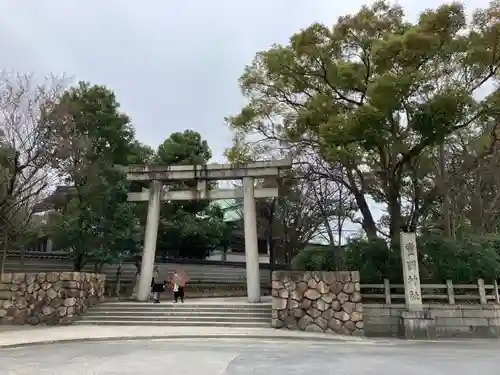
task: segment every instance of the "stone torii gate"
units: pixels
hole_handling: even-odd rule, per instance
[[[264,161],[245,164],[221,164],[170,166],[131,166],[126,168],[127,180],[132,181],[150,181],[150,188],[145,191],[128,193],[128,200],[133,202],[148,201],[148,209],[141,269],[139,279],[137,294],[137,301],[148,301],[155,260],[156,246],[161,201],[184,200],[201,200],[244,199],[244,224],[247,290],[248,299],[249,303],[258,303],[261,299],[259,261],[257,237],[255,198],[277,197],[279,193],[279,188],[254,188],[254,179],[267,178],[280,178],[280,171],[291,169],[292,165],[290,158],[273,161]],[[207,181],[242,180],[242,188],[207,190]],[[183,181],[191,180],[197,182],[197,187],[191,190],[173,191],[168,191],[168,182]]]

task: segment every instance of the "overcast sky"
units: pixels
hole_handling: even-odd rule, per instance
[[[224,116],[237,112],[244,102],[237,87],[237,79],[256,53],[276,42],[284,44],[292,34],[316,21],[332,25],[338,16],[357,11],[364,2],[359,0],[342,1],[326,0],[255,0],[251,1],[221,0],[206,1],[198,0],[171,1],[149,0],[138,1],[126,0],[50,0],[42,1],[0,0],[0,28],[1,68],[40,74],[63,73],[97,84],[104,84],[115,91],[124,111],[132,117],[138,137],[141,141],[155,147],[173,132],[190,128],[199,131],[208,142],[213,150],[215,161],[222,161],[223,150],[230,145],[231,135],[223,121]],[[436,6],[439,2],[428,0],[400,0],[411,19],[427,7]],[[486,0],[466,0],[466,6],[485,6]]]

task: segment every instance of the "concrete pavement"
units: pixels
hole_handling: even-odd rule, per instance
[[[169,339],[192,338],[239,338],[299,340],[328,341],[356,342],[367,341],[367,339],[356,337],[284,330],[278,330],[270,328],[234,328],[204,327],[133,326],[72,326],[36,327],[32,328],[21,326],[17,329],[14,325],[11,329],[0,329],[0,348],[61,342],[76,341],[103,341],[171,338]]]
[[[177,340],[161,339],[106,342],[79,342],[0,349],[0,375],[19,375],[57,374],[66,375],[136,375],[140,374],[157,375],[169,373],[183,375],[270,375],[351,374],[381,375],[392,374],[419,375],[423,374],[442,375],[469,375],[475,373],[498,374],[498,346],[491,342],[440,343],[414,342],[403,345],[395,345],[396,342],[378,342],[374,345],[365,345],[365,341],[337,341],[323,342],[309,341],[233,339],[210,339],[186,338]]]

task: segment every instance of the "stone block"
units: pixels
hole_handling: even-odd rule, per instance
[[[343,292],[349,295],[353,294],[355,292],[355,288],[354,283],[350,282],[344,284],[343,288]]]
[[[315,289],[308,289],[304,294],[304,296],[308,299],[312,300],[316,300],[320,298],[322,294]]]
[[[436,324],[443,327],[450,326],[463,326],[467,327],[484,326],[488,326],[488,318],[473,318],[451,317],[437,317],[436,320]]]
[[[390,308],[389,310],[389,314],[390,316],[399,318],[404,311],[406,311],[406,309],[404,308]]]
[[[287,303],[287,299],[282,298],[278,297],[274,297],[272,303],[272,309],[275,310],[282,310],[286,309]]]
[[[476,309],[463,309],[460,311],[462,316],[465,318],[482,318],[491,319],[495,318],[500,317],[500,315],[497,311],[489,309],[486,309],[478,308]]]
[[[459,326],[436,326],[436,332],[437,338],[500,338],[500,331],[498,327],[478,326],[474,327],[461,325]]]
[[[456,318],[460,318],[463,316],[463,312],[460,306],[454,305],[446,305],[442,306],[430,306],[429,310],[434,317],[439,318],[443,317]]]
[[[416,340],[421,339],[431,339],[436,337],[436,324],[434,319],[428,311],[417,311],[415,312],[407,311],[402,312],[399,322],[398,330],[399,338]]]
[[[9,290],[0,290],[0,300],[9,300],[14,297],[15,293]]]
[[[358,271],[351,271],[351,280],[352,282],[357,283],[359,284],[360,280],[360,272]]]

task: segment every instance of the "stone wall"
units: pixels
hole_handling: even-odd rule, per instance
[[[97,274],[72,272],[65,272],[55,273],[7,273],[0,276],[0,324],[29,324],[34,325],[42,323],[51,324],[67,324],[72,322],[75,318],[89,307],[93,306],[103,298],[105,277]]]
[[[481,305],[473,305],[425,304],[423,306],[424,312],[428,313],[432,322],[431,327],[430,336],[434,338],[450,338],[454,337],[463,338],[500,338],[500,306],[495,304]],[[406,309],[404,304],[364,304],[364,317],[365,331],[367,336],[379,337],[396,337],[400,336],[400,331],[401,315]]]
[[[285,328],[316,332],[335,333],[350,335],[364,335],[363,308],[361,302],[359,271],[328,272],[273,271],[272,292],[273,299],[272,312],[272,327],[277,328]]]

